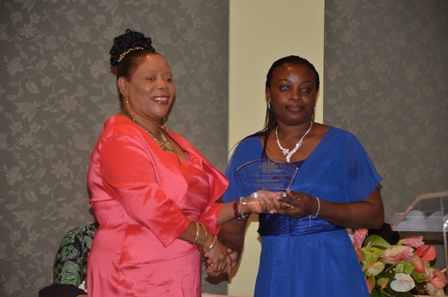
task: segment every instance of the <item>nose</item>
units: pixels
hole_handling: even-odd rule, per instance
[[[293,101],[297,101],[301,100],[301,97],[300,92],[293,92],[290,97],[290,100]]]
[[[159,89],[163,90],[168,89],[168,82],[167,82],[163,79],[162,78],[158,80],[158,89]]]

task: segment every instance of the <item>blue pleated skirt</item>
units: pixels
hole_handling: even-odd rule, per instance
[[[330,231],[294,236],[262,236],[262,249],[254,296],[260,297],[370,297],[361,267],[352,243],[345,229],[339,229]]]

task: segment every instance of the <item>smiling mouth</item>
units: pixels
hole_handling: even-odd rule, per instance
[[[168,104],[168,97],[154,97],[153,100],[158,103],[161,104]]]

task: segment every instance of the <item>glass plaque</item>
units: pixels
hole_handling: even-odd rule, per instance
[[[259,160],[255,160],[241,165],[236,171],[246,190],[248,195],[259,190],[282,191],[289,189],[296,176],[299,168],[293,164],[282,161],[275,161],[267,159],[261,159]]]

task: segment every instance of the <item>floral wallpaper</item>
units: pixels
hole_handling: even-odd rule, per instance
[[[0,296],[36,296],[39,289],[51,283],[54,254],[65,232],[74,227],[91,223],[94,219],[89,207],[86,174],[90,154],[105,119],[118,111],[118,99],[114,76],[109,72],[108,53],[114,37],[129,28],[140,31],[153,38],[154,47],[167,57],[173,69],[178,96],[167,122],[169,128],[184,135],[220,169],[224,171],[227,161],[227,112],[228,0],[130,0],[126,1],[110,0],[89,1],[81,0],[0,0],[0,231]],[[448,190],[448,2],[444,0],[378,0],[325,0],[325,73],[321,74],[324,80],[324,122],[352,131],[361,140],[383,178],[382,191],[388,222],[395,212],[402,212],[420,194]],[[226,294],[223,280],[208,278],[204,283],[204,292]]]
[[[141,31],[152,38],[155,49],[165,55],[172,67],[178,95],[166,124],[169,128],[185,136],[223,172],[227,163],[227,94],[228,34],[228,0],[131,0],[127,1],[109,0],[90,1],[80,0],[0,0],[0,177],[0,296],[36,296],[39,289],[52,283],[52,269],[55,253],[65,232],[75,227],[89,224],[94,221],[88,202],[89,196],[86,184],[86,172],[91,151],[106,119],[118,111],[118,96],[114,77],[109,68],[109,52],[114,37],[123,33],[128,28]],[[226,282],[208,277],[203,286],[205,293],[226,293]]]
[[[383,179],[381,183],[386,215],[386,221],[391,223],[392,216],[397,212],[404,212],[420,194],[448,191],[448,2],[444,0],[384,0],[378,1],[356,0],[325,1],[325,27],[324,120],[327,124],[338,126],[354,133],[364,145]]]

